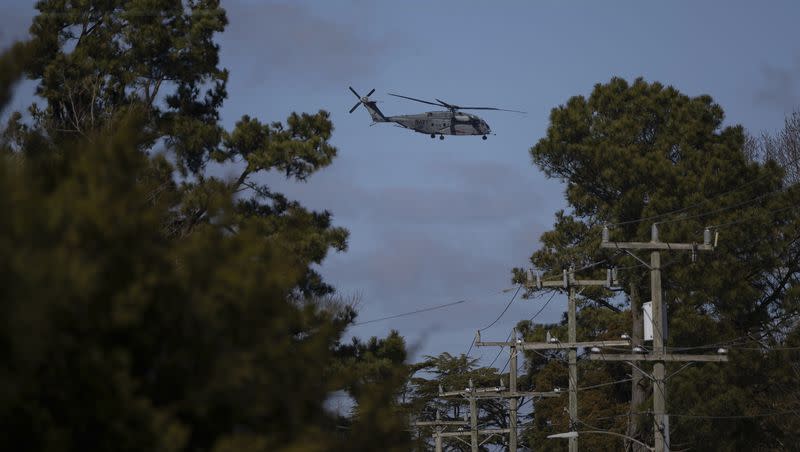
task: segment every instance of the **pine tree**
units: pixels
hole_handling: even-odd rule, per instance
[[[203,64],[215,61],[216,46],[207,39],[225,21],[215,2],[101,1],[40,1],[32,43],[18,44],[0,58],[0,111],[9,99],[15,83],[24,72],[38,79],[47,106],[33,109],[34,124],[14,113],[0,140],[0,204],[9,214],[0,218],[0,320],[4,365],[0,371],[0,450],[151,451],[408,450],[407,422],[395,400],[406,376],[404,341],[397,335],[367,342],[391,344],[377,374],[372,372],[372,359],[342,346],[342,335],[356,315],[352,307],[335,302],[329,287],[310,267],[323,259],[330,247],[345,249],[346,231],[332,226],[329,212],[313,212],[247,179],[265,168],[281,168],[288,176],[302,179],[329,163],[336,151],[327,142],[333,127],[325,114],[292,114],[285,125],[243,120],[235,131],[223,134],[216,120],[218,84],[202,99],[196,89],[223,75]],[[345,432],[339,428],[340,416],[326,409],[326,399],[337,390],[360,386],[354,401],[358,414]],[[160,86],[176,88],[162,108],[146,102],[147,66],[180,69]],[[235,183],[204,176],[201,165],[212,155],[222,161],[244,158],[249,166]],[[159,46],[156,24],[181,30],[173,35],[176,52],[146,53]],[[178,167],[154,147],[156,142],[167,142]],[[343,372],[344,360],[363,370]],[[250,184],[254,193],[241,197],[242,185]],[[197,63],[185,54],[199,51]],[[187,102],[172,105],[172,95]],[[139,56],[127,61],[126,51]]]
[[[531,256],[534,266],[556,274],[569,264],[579,268],[597,261],[617,263],[628,299],[632,294],[647,299],[650,290],[646,271],[632,258],[599,248],[602,226],[612,224],[612,240],[648,241],[651,223],[659,222],[662,241],[689,242],[701,240],[703,227],[716,225],[721,237],[716,252],[703,254],[694,264],[688,255],[665,255],[664,286],[670,321],[668,347],[702,345],[757,336],[781,344],[786,338],[786,324],[776,325],[776,319],[798,319],[794,292],[800,272],[795,245],[800,229],[797,190],[787,185],[776,162],[754,163],[743,150],[746,137],[741,126],[723,126],[724,112],[709,96],[688,97],[671,87],[638,79],[631,83],[617,77],[604,84],[597,84],[589,97],[577,96],[552,111],[547,133],[530,151],[534,163],[549,176],[566,182],[565,196],[570,210],[557,213],[554,228],[541,236],[543,247]],[[729,364],[696,366],[678,374],[671,381],[667,412],[698,415],[745,414],[769,409],[770,397],[766,397],[769,368],[756,351],[735,350]],[[673,417],[673,441],[707,447],[704,438],[716,438],[718,450],[741,450],[774,446],[795,434],[788,430],[775,435],[760,418],[719,419]],[[599,306],[615,302],[606,293],[587,291],[583,294]],[[632,406],[631,411],[644,411],[643,406]],[[518,269],[514,276],[518,280],[523,276]],[[599,405],[614,407],[598,399]],[[597,266],[583,272],[590,275]]]
[[[51,152],[72,141],[91,139],[97,131],[112,130],[119,118],[134,109],[142,115],[142,134],[137,146],[144,154],[167,154],[175,161],[179,176],[164,173],[152,196],[168,193],[183,200],[172,219],[164,225],[165,233],[182,237],[191,234],[199,224],[209,222],[214,193],[222,187],[237,194],[236,209],[240,218],[261,218],[263,236],[282,242],[293,224],[300,224],[311,228],[302,240],[295,236],[297,259],[308,268],[297,289],[300,296],[319,296],[334,292],[308,264],[320,264],[330,249],[345,251],[348,233],[344,228],[333,226],[331,212],[312,212],[258,181],[260,175],[275,169],[287,177],[301,182],[331,163],[337,151],[328,141],[334,129],[327,112],[290,114],[285,122],[266,123],[245,114],[229,132],[219,124],[219,111],[227,95],[228,71],[219,67],[219,46],[213,38],[227,26],[227,18],[219,0],[39,0],[31,29],[33,54],[25,68],[28,78],[37,81],[36,93],[45,103],[29,107],[33,123],[28,124],[15,114],[7,128],[10,147],[19,149],[32,131],[45,138]],[[209,162],[238,165],[242,172],[231,181],[208,176],[205,168]]]
[[[417,421],[434,421],[438,410],[442,419],[459,421],[470,418],[468,399],[453,397],[443,398],[439,397],[439,387],[446,391],[457,391],[468,388],[471,379],[475,388],[487,388],[498,387],[501,379],[509,385],[509,374],[495,368],[478,366],[478,360],[465,355],[455,356],[445,353],[435,356],[426,356],[425,360],[413,366],[412,373],[409,383],[407,407]],[[504,399],[483,398],[478,400],[478,423],[481,429],[490,428],[508,428],[508,401]],[[418,450],[428,450],[432,447],[430,443],[434,429],[421,426],[418,430],[418,442],[423,445]],[[469,444],[454,439],[444,441],[444,451],[470,451]],[[478,440],[488,445],[499,446],[507,445],[507,436],[494,436],[488,438],[482,437]],[[520,386],[521,391],[526,386]]]

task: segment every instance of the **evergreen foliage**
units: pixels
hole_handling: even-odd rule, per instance
[[[219,68],[214,34],[225,27],[225,15],[217,0],[41,0],[32,28],[33,41],[15,46],[0,57],[0,110],[8,104],[15,82],[24,74],[36,81],[45,105],[31,107],[32,121],[13,113],[0,141],[0,204],[10,214],[0,218],[0,323],[0,345],[5,357],[0,373],[0,450],[151,451],[408,450],[407,421],[396,400],[407,376],[405,344],[399,334],[343,346],[341,338],[356,316],[354,308],[340,301],[312,267],[324,259],[329,249],[346,250],[347,230],[332,225],[331,213],[310,211],[253,180],[258,173],[274,169],[300,181],[332,162],[337,150],[328,143],[333,129],[327,113],[291,114],[285,123],[265,124],[245,116],[230,133],[218,124],[218,109],[224,99],[226,72]],[[341,389],[352,393],[355,416],[345,418],[327,408],[326,400]],[[243,166],[242,175],[232,182],[207,175],[204,166],[211,160]]]
[[[798,383],[796,352],[777,350],[797,335],[800,219],[797,209],[800,191],[789,185],[780,165],[773,160],[753,161],[745,150],[745,133],[740,126],[723,126],[723,110],[708,96],[689,97],[672,88],[638,79],[631,83],[616,77],[605,84],[597,84],[589,97],[577,96],[552,111],[547,134],[530,151],[534,163],[549,176],[565,181],[569,211],[557,213],[554,228],[541,236],[543,247],[531,255],[533,265],[553,275],[570,264],[580,268],[596,261],[612,262],[624,269],[619,273],[627,296],[634,290],[648,298],[649,279],[647,270],[630,257],[599,248],[602,225],[612,224],[611,241],[649,241],[651,223],[659,223],[661,241],[700,242],[704,226],[718,226],[720,244],[713,253],[700,253],[695,263],[687,253],[662,253],[665,300],[670,318],[668,347],[706,347],[695,351],[715,351],[713,344],[733,341],[731,359],[727,364],[696,365],[670,378],[667,412],[676,414],[671,421],[673,444],[724,450],[776,449],[799,440],[777,406],[797,405],[776,392],[774,372],[785,376],[780,381]],[[587,423],[625,434],[625,425],[599,413],[646,412],[650,404],[628,408],[625,397],[594,397],[587,390],[579,395],[579,416]],[[584,291],[585,302],[599,306],[620,301],[605,291]],[[600,331],[585,331],[585,339],[605,339],[606,329],[600,319],[593,320]],[[554,430],[538,420],[529,435],[537,439]],[[580,375],[593,374],[596,365],[580,362]],[[581,274],[602,278],[595,266]],[[652,421],[645,413],[639,419],[645,430]],[[591,314],[585,304],[578,319]],[[611,364],[605,372],[620,374]],[[523,278],[521,270],[515,270],[515,280]],[[669,364],[667,374],[679,369]],[[769,415],[746,417],[759,412]]]
[[[214,193],[225,185],[237,196],[236,211],[239,218],[261,218],[260,227],[265,234],[279,241],[296,242],[299,263],[308,267],[297,288],[302,296],[320,296],[334,292],[308,264],[319,264],[331,248],[342,252],[347,246],[347,230],[333,226],[330,212],[312,212],[258,181],[258,176],[274,169],[300,182],[331,163],[337,151],[328,141],[334,129],[327,112],[290,114],[286,121],[266,124],[245,114],[229,132],[219,124],[219,111],[226,96],[227,70],[219,68],[219,47],[213,37],[227,26],[227,17],[218,0],[39,0],[36,6],[39,12],[31,27],[33,52],[24,68],[28,77],[37,82],[36,94],[44,100],[44,105],[32,104],[29,110],[34,122],[27,124],[20,115],[13,115],[5,133],[10,147],[19,151],[32,132],[45,139],[52,151],[77,140],[92,140],[99,131],[111,131],[119,118],[134,110],[142,118],[138,149],[152,155],[167,153],[182,177],[164,171],[162,183],[154,187],[153,197],[167,192],[181,199],[180,207],[164,226],[168,235],[189,236],[198,224],[210,221]],[[242,173],[231,181],[208,176],[206,166],[211,162],[236,165]],[[302,238],[291,230],[296,225],[306,228]]]
[[[469,399],[456,397],[439,398],[439,386],[445,391],[461,391],[468,387],[471,379],[475,388],[491,388],[498,387],[502,378],[506,388],[509,383],[509,375],[500,373],[495,368],[478,366],[478,360],[465,355],[455,356],[445,353],[435,356],[426,356],[424,361],[415,365],[409,382],[407,407],[419,421],[432,421],[436,419],[436,412],[439,411],[442,420],[458,421],[464,420],[469,426]],[[481,429],[494,428],[508,428],[508,401],[500,399],[481,398],[477,399],[478,415],[478,423]],[[416,431],[417,435],[417,450],[428,450],[432,448],[431,440],[434,429],[430,427],[418,427]],[[452,439],[443,441],[443,451],[470,451],[469,436],[460,438],[468,443]],[[485,446],[480,450],[488,450],[489,446],[507,446],[507,437],[494,436],[490,438],[480,437],[480,441],[486,440]]]

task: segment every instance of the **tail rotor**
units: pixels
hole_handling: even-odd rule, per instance
[[[374,88],[365,96],[361,96],[351,87],[349,87],[350,91],[360,100],[349,110],[349,113],[353,113],[359,106],[363,104],[366,105],[370,101],[369,96],[376,92]]]

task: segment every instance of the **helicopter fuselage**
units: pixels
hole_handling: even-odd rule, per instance
[[[389,93],[389,95],[406,99],[430,105],[439,106],[449,109],[409,115],[385,116],[378,107],[376,101],[369,99],[370,95],[375,92],[374,88],[365,96],[361,96],[350,86],[350,91],[358,98],[358,102],[348,111],[352,114],[358,107],[363,105],[370,115],[374,123],[381,123],[392,122],[401,127],[429,135],[434,138],[438,135],[440,139],[444,139],[444,135],[463,135],[482,136],[483,141],[487,139],[487,135],[491,133],[490,127],[483,119],[476,115],[464,112],[461,110],[484,110],[507,111],[525,114],[520,111],[503,109],[494,107],[476,106],[465,107],[447,103],[439,99],[433,102],[396,94]]]
[[[433,111],[424,113],[409,115],[390,116],[386,117],[387,122],[394,122],[401,126],[415,131],[433,136],[438,135],[486,135],[492,132],[486,121],[476,115],[466,113],[459,111]]]

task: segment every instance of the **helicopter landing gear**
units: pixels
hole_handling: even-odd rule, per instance
[[[439,138],[440,140],[444,140],[444,135],[440,135]]]
[[[482,140],[487,140],[487,136],[485,135],[483,135],[482,138]]]
[[[435,134],[431,134],[430,136],[432,139],[435,138]]]

